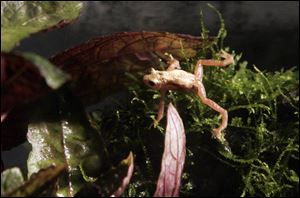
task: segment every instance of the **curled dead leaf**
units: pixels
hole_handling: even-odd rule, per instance
[[[171,54],[178,59],[194,57],[198,49],[204,48],[210,46],[217,40],[213,37],[205,40],[199,37],[188,35],[163,32],[124,32],[107,36],[103,36],[92,39],[87,42],[75,47],[68,49],[61,53],[51,58],[50,61],[61,68],[72,76],[72,87],[74,91],[85,104],[91,104],[107,95],[106,94],[125,86],[128,80],[124,75],[125,71],[134,75],[140,72],[144,72],[151,67],[158,67],[160,58],[167,52]]]

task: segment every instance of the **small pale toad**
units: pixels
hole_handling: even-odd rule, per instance
[[[219,112],[222,118],[222,121],[219,127],[213,130],[213,136],[222,142],[224,141],[224,136],[221,131],[227,127],[228,117],[227,111],[221,107],[216,103],[210,99],[206,97],[206,93],[203,83],[202,85],[203,69],[203,65],[208,66],[226,66],[234,62],[233,56],[229,54],[223,50],[221,50],[220,56],[225,60],[214,60],[208,59],[200,60],[197,62],[194,74],[181,70],[180,66],[179,61],[175,59],[171,56],[171,60],[169,61],[169,65],[166,71],[159,71],[152,68],[150,74],[146,74],[143,79],[144,83],[152,88],[160,91],[161,95],[158,114],[157,113],[156,124],[163,118],[164,110],[164,100],[165,94],[167,90],[173,90],[180,89],[192,91],[196,93],[200,98],[202,102],[210,107],[216,111]]]

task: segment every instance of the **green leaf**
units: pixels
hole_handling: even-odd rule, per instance
[[[22,174],[20,168],[16,167],[5,170],[1,174],[1,197],[6,195],[8,194],[20,186],[24,183],[24,179]]]
[[[37,173],[33,174],[30,178],[26,183],[7,195],[7,196],[14,197],[23,197],[36,196],[43,192],[45,190],[50,190],[52,189],[48,186],[54,183],[60,174],[61,175],[66,169],[66,165],[64,164],[60,164],[56,166],[52,165],[44,169],[42,169]]]
[[[299,183],[299,177],[295,171],[293,170],[289,170],[289,180],[296,183]]]
[[[40,108],[36,109],[35,115],[28,127],[28,140],[32,145],[32,150],[28,159],[28,168],[29,176],[43,168],[47,167],[51,164],[67,163],[67,173],[60,177],[58,184],[58,188],[57,195],[62,196],[74,196],[78,191],[84,187],[87,182],[84,179],[80,165],[82,161],[86,161],[91,162],[85,164],[83,172],[88,173],[88,177],[96,177],[100,174],[102,154],[100,137],[97,131],[92,128],[87,120],[82,106],[71,94],[64,90],[60,90],[51,96],[47,97],[47,100],[42,100],[37,104]],[[99,159],[93,162],[96,164],[91,163],[92,159]]]
[[[29,60],[39,69],[40,73],[44,78],[48,86],[52,88],[52,89],[56,89],[63,85],[65,82],[71,79],[70,75],[67,74],[48,61],[48,60],[36,54],[27,52],[26,53],[22,53],[22,56]]]
[[[34,33],[57,26],[58,27],[71,22],[79,16],[83,3],[74,1],[1,1],[1,50],[6,52],[10,51],[23,39]]]

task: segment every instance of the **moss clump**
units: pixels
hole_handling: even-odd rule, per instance
[[[183,177],[181,192],[181,196],[267,196],[297,196],[299,192],[299,121],[299,95],[298,91],[299,83],[298,71],[294,68],[278,71],[271,73],[262,71],[256,66],[249,66],[246,61],[241,61],[241,56],[228,48],[224,48],[229,52],[235,55],[235,63],[225,68],[209,67],[204,68],[204,74],[203,83],[206,88],[207,96],[229,111],[229,124],[226,130],[226,136],[233,153],[226,153],[215,140],[211,139],[211,129],[219,125],[219,114],[203,104],[195,94],[169,90],[167,100],[175,105],[184,123],[187,136],[187,155]],[[148,88],[141,81],[142,76],[134,76],[127,74],[133,83],[128,89],[128,101],[117,105],[113,110],[104,112],[93,112],[92,116],[96,121],[105,142],[107,151],[124,155],[131,149],[136,156],[136,167],[132,181],[124,196],[149,196],[153,195],[160,168],[160,161],[163,149],[165,119],[163,119],[158,128],[154,129],[152,125],[157,112],[159,92]],[[206,49],[201,49],[196,57],[181,61],[181,68],[192,73],[197,59],[210,57],[218,58],[218,52],[222,47],[226,32],[224,24],[220,14],[218,13],[221,19],[221,26],[218,36],[219,42]],[[202,37],[206,38],[209,34],[202,23]]]

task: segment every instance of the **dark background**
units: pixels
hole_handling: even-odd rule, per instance
[[[49,57],[70,47],[75,46],[92,38],[97,36],[126,31],[140,31],[144,30],[153,31],[164,31],[189,34],[200,36],[200,19],[199,14],[202,9],[204,16],[204,20],[207,26],[211,31],[211,36],[215,35],[219,27],[219,20],[217,14],[206,5],[209,2],[192,2],[188,1],[176,2],[163,2],[159,1],[153,2],[149,1],[145,2],[102,2],[98,1],[96,2],[86,2],[84,10],[78,21],[61,29],[57,29],[46,33],[38,33],[29,38],[24,40],[17,49],[25,51],[33,51],[44,56]],[[211,2],[223,15],[228,33],[228,37],[225,41],[225,46],[229,46],[238,53],[243,52],[243,60],[247,60],[251,65],[254,64],[261,69],[274,70],[278,69],[282,67],[288,68],[299,65],[299,2],[295,1],[260,2],[218,1]],[[30,146],[26,144],[14,149],[14,152],[2,152],[2,158],[6,167],[14,165],[22,166],[25,171],[27,157],[24,152],[29,150]]]
[[[79,44],[97,36],[126,31],[164,31],[189,34],[200,36],[200,19],[199,14],[202,9],[204,16],[204,20],[212,36],[216,35],[220,23],[217,14],[207,6],[208,1],[194,2],[196,1],[172,1],[168,2],[156,1],[142,1],[138,2],[128,1],[120,2],[104,1],[98,1],[94,2],[85,2],[84,10],[78,21],[64,28],[45,33],[39,33],[29,38],[24,40],[18,48],[18,50],[34,51],[39,54],[47,57]],[[257,67],[270,70],[274,70],[283,67],[288,68],[299,65],[299,1],[264,1],[260,2],[248,1],[210,1],[223,15],[228,33],[228,36],[225,41],[225,46],[229,46],[238,53],[243,52],[243,60],[247,60],[251,65],[255,64]]]

